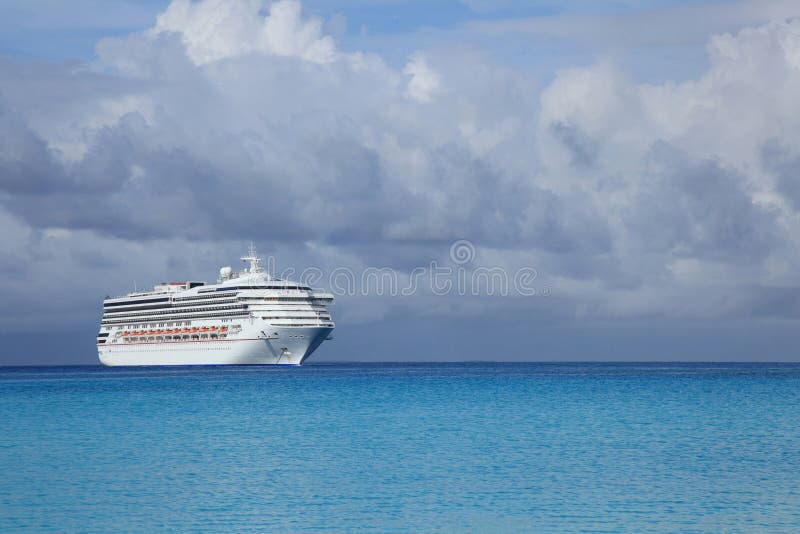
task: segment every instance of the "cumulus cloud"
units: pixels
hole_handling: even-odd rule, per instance
[[[300,2],[293,0],[282,0],[269,5],[266,0],[244,0],[236,3],[226,0],[207,0],[199,3],[189,0],[175,0],[157,20],[157,24],[149,33],[154,36],[167,32],[179,33],[189,56],[196,65],[204,64],[209,62],[250,53],[297,57],[320,63],[333,61],[335,54],[335,43],[330,36],[322,35],[322,22],[318,19],[302,19]]]
[[[468,50],[448,48],[416,52],[397,68],[375,54],[339,50],[321,20],[304,14],[299,2],[174,0],[150,30],[101,41],[92,64],[54,65],[0,61],[0,205],[18,233],[0,262],[9,273],[40,250],[23,243],[50,243],[75,252],[69,268],[108,273],[116,255],[92,252],[94,242],[123,256],[164,253],[168,258],[186,257],[211,271],[222,254],[204,254],[211,249],[237,254],[228,244],[252,238],[268,242],[290,257],[330,266],[344,258],[357,265],[388,264],[404,269],[447,253],[448,241],[467,237],[486,253],[478,260],[504,266],[533,265],[558,297],[550,306],[559,314],[604,317],[647,315],[699,317],[795,314],[795,308],[776,302],[775,289],[797,286],[800,135],[800,21],[778,21],[709,39],[709,70],[699,79],[655,85],[639,83],[609,61],[561,70],[544,89],[525,75]],[[117,265],[120,279],[158,271],[165,263]],[[435,307],[445,314],[458,313],[458,303]]]

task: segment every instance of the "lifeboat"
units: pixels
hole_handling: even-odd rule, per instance
[[[190,333],[190,329],[189,328],[185,328],[180,332],[185,333]]]
[[[203,327],[199,330],[202,332],[208,332],[209,330],[209,328],[207,327]]]
[[[213,327],[210,327],[210,331],[215,332],[219,329],[215,326],[211,326]]]
[[[199,331],[200,330],[196,327],[194,327],[190,329],[191,333],[195,333]]]
[[[128,332],[124,332],[120,335],[122,335],[122,337],[127,337],[129,335]]]
[[[225,332],[229,329],[226,327],[221,327],[220,330],[221,332]]]

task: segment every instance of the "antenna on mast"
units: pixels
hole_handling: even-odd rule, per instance
[[[257,255],[255,245],[251,240],[247,256],[240,257],[243,262],[250,262],[250,267],[248,271],[250,273],[257,273],[262,272],[260,265],[260,259]]]

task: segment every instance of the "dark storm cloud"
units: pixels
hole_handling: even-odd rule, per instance
[[[68,186],[62,167],[55,159],[44,141],[27,127],[24,120],[17,117],[0,101],[0,191],[8,195],[27,194],[49,194]]]
[[[594,164],[596,160],[598,148],[598,143],[574,126],[560,122],[556,122],[550,126],[553,135],[561,141],[568,149],[572,156],[572,162],[577,165],[586,166],[590,166]]]
[[[776,188],[789,202],[795,211],[800,211],[800,155],[792,152],[777,140],[773,139],[766,143],[761,153],[763,165],[776,179]]]
[[[755,204],[746,189],[746,178],[733,169],[726,169],[714,160],[695,161],[685,153],[662,142],[653,147],[650,162],[642,179],[642,189],[626,218],[629,225],[635,225],[644,250],[667,251],[677,256],[722,261],[758,261],[768,255],[772,248],[781,244],[777,210]]]

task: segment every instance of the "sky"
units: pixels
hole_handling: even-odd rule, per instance
[[[4,0],[0,13],[0,365],[98,363],[94,342],[104,298],[169,280],[215,280],[220,266],[237,265],[252,240],[276,274],[288,273],[334,291],[336,332],[313,356],[315,361],[505,361],[800,360],[800,3],[782,0],[740,1],[488,1],[158,0]]]

